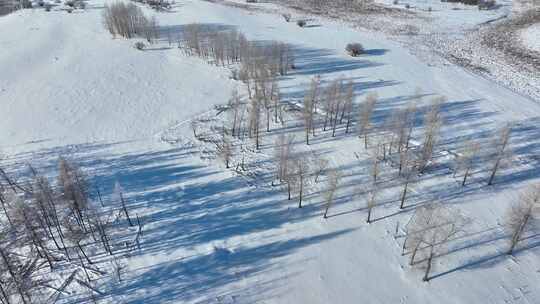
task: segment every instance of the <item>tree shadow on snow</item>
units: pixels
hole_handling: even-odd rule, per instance
[[[19,155],[13,159],[20,166],[14,166],[22,176],[26,170],[23,164],[39,157],[36,168],[40,172],[50,174],[56,168],[58,156],[63,155],[77,162],[88,173],[90,185],[98,185],[106,206],[118,204],[111,195],[115,181],[120,182],[123,188],[127,205],[132,216],[138,215],[145,226],[141,243],[142,250],[129,253],[133,259],[144,259],[150,263],[150,267],[137,269],[132,273],[126,273],[123,282],[101,281],[97,282],[99,288],[108,292],[103,297],[120,296],[127,298],[124,303],[171,303],[222,295],[229,284],[241,281],[266,271],[286,268],[278,259],[301,249],[348,233],[353,230],[343,230],[308,236],[279,235],[279,239],[272,237],[272,230],[297,221],[305,220],[320,213],[318,208],[305,208],[298,211],[284,203],[283,195],[275,189],[249,188],[241,177],[231,177],[230,173],[204,166],[194,159],[193,150],[186,148],[170,148],[165,150],[120,153],[114,151],[123,144],[97,143],[73,146],[57,147]],[[266,276],[246,288],[256,288],[253,297],[263,297],[257,293],[267,290],[266,298],[275,295],[274,288],[280,285],[267,280]],[[236,238],[250,238],[250,243],[238,243],[228,246],[227,242]],[[271,273],[285,277],[296,274],[280,270]],[[235,296],[245,297],[248,291],[237,291]],[[154,255],[167,257],[162,260],[152,260]],[[172,254],[179,251],[187,254]]]

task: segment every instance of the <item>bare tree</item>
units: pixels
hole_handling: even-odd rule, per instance
[[[325,211],[323,216],[326,220],[329,209],[332,205],[334,200],[334,196],[338,186],[341,176],[340,172],[338,172],[338,171],[334,169],[330,171],[328,176],[327,185],[324,196],[325,198]]]
[[[325,116],[324,121],[323,127],[323,131],[326,131],[328,125],[332,125],[334,115],[334,111],[336,107],[338,91],[337,82],[332,82],[329,86],[325,88],[324,93],[324,100],[323,107]]]
[[[315,122],[315,117],[317,110],[319,97],[318,97],[320,89],[320,76],[317,76],[312,79],[310,83],[310,87],[308,93],[304,96],[303,107],[303,113],[304,124],[306,136],[306,144],[309,144],[309,136],[311,131],[312,136],[315,136],[315,131],[316,127]]]
[[[237,135],[238,130],[241,123],[240,119],[242,116],[241,117],[241,113],[243,110],[242,105],[242,101],[237,89],[234,89],[232,93],[231,97],[229,100],[229,122],[231,126],[231,134],[233,137]]]
[[[229,138],[226,134],[223,134],[222,140],[221,142],[217,144],[217,152],[219,156],[225,164],[226,168],[230,168],[230,162],[233,155],[233,147]]]
[[[380,172],[380,152],[379,145],[377,148],[373,149],[373,154],[371,158],[370,169],[370,174],[373,179],[373,183],[377,183]]]
[[[510,243],[510,247],[507,254],[513,254],[514,250],[521,239],[523,234],[529,226],[534,226],[538,221],[540,213],[540,185],[533,185],[521,193],[518,202],[509,208],[506,215],[506,219],[507,223],[506,228],[511,236]]]
[[[118,200],[121,204],[122,210],[128,221],[129,225],[129,226],[133,226],[133,224],[129,215],[129,213],[126,206],[124,198],[124,190],[120,183],[116,181],[114,186],[114,190],[113,192],[116,200]]]
[[[329,161],[326,159],[321,157],[317,157],[314,162],[315,171],[315,175],[314,182],[318,182],[320,177],[325,174],[326,171],[328,167]]]
[[[263,97],[257,94],[251,101],[250,114],[249,119],[250,129],[249,127],[251,137],[255,137],[256,150],[258,150],[260,146],[260,130],[261,118],[260,120],[261,114],[261,98]]]
[[[459,171],[464,171],[463,179],[461,185],[465,186],[467,179],[470,175],[471,171],[474,167],[475,163],[480,147],[478,143],[474,141],[470,140],[465,144],[465,146],[462,153],[457,157],[456,173]]]
[[[425,116],[424,121],[425,128],[424,135],[424,140],[421,151],[419,169],[422,173],[426,170],[433,157],[433,153],[438,140],[439,133],[442,122],[440,111],[441,104],[446,100],[443,96],[432,100],[432,104],[431,104],[429,109]]]
[[[304,98],[303,104],[302,115],[304,123],[305,134],[306,144],[309,145],[310,132],[311,134],[313,127],[313,120],[314,116],[313,109],[314,106],[312,102],[312,98],[308,95],[307,94]]]
[[[400,145],[401,148],[409,149],[411,139],[412,139],[414,131],[414,128],[416,124],[416,112],[417,114],[416,102],[413,102],[409,104],[405,110],[404,119],[406,126],[405,125],[406,128],[405,143]],[[417,96],[421,96],[419,95],[419,91],[417,91]]]
[[[410,184],[414,182],[416,178],[417,174],[416,166],[415,168],[412,164],[410,165],[406,165],[406,167],[403,171],[403,188],[400,199],[400,209],[403,209],[405,206],[405,204],[409,190],[409,188]]]
[[[369,225],[372,221],[372,217],[373,209],[376,207],[377,203],[377,198],[379,190],[379,185],[375,183],[372,183],[371,187],[368,189],[367,194],[366,208],[368,213],[367,212],[367,217],[366,221]]]
[[[377,93],[370,93],[366,98],[364,102],[360,105],[360,109],[358,115],[358,122],[357,129],[359,137],[364,137],[364,145],[367,150],[368,144],[368,134],[371,124],[371,118],[376,104],[378,99]]]
[[[289,164],[291,155],[293,151],[293,143],[294,137],[291,135],[286,135],[282,133],[278,135],[278,137],[276,140],[274,148],[274,158],[277,165],[276,168],[276,178],[281,184],[289,174],[290,169]]]
[[[500,167],[504,160],[508,159],[510,152],[508,147],[510,138],[511,130],[511,124],[507,124],[496,132],[494,136],[493,144],[494,148],[493,159],[493,165],[491,171],[490,177],[489,178],[488,185],[492,185],[495,177]]]
[[[333,109],[332,111],[334,115],[333,116],[331,120],[332,120],[332,137],[335,137],[338,123],[338,118],[340,114],[341,108],[343,108],[343,103],[344,103],[342,90],[343,92],[343,79],[339,78],[341,79],[336,80],[333,85],[335,88],[335,100],[333,103]]]
[[[418,207],[406,227],[407,236],[404,242],[404,248],[408,247],[412,249],[411,253],[410,264],[415,264],[415,257],[420,250],[427,251],[426,266],[423,281],[429,281],[433,262],[436,256],[436,251],[440,250],[444,246],[453,238],[463,231],[468,221],[455,211],[437,202]]]
[[[310,166],[308,161],[303,157],[298,157],[293,161],[295,179],[294,177],[295,187],[298,191],[299,203],[298,207],[302,209],[302,203],[305,191],[307,186],[308,180],[310,173]]]
[[[345,117],[346,115],[346,128],[345,133],[347,134],[349,131],[352,121],[354,94],[354,83],[351,81],[349,81],[346,86],[345,91],[344,103],[342,115],[342,120],[344,115]]]

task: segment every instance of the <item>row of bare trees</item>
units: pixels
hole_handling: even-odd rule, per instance
[[[160,37],[158,21],[155,17],[150,18],[146,17],[140,8],[136,5],[132,3],[118,2],[110,4],[106,4],[102,16],[104,27],[114,36],[120,36],[128,39],[138,37],[144,37],[149,43],[153,43]]]
[[[312,79],[308,90],[303,99],[302,116],[304,125],[306,144],[309,145],[310,137],[316,136],[316,130],[323,120],[322,131],[332,130],[332,137],[336,136],[337,127],[341,124],[345,123],[345,133],[348,133],[352,125],[353,115],[354,86],[352,81],[345,83],[343,79],[339,79],[332,82],[326,88],[322,88],[320,76],[317,76]],[[322,121],[318,117],[323,116]]]
[[[282,75],[286,75],[290,69],[294,67],[294,57],[289,45],[281,42],[254,42],[247,39],[244,34],[234,29],[222,29],[213,25],[195,24],[186,24],[182,32],[182,36],[179,40],[179,46],[187,56],[197,56],[211,61],[217,65],[228,65],[238,63],[242,63],[240,70],[233,70],[234,78],[252,82],[256,81],[263,77]],[[263,75],[259,74],[263,71]]]

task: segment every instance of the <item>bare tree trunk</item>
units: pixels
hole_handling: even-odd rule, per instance
[[[410,181],[406,181],[404,185],[404,187],[401,197],[400,209],[403,209],[404,207],[404,205],[406,198],[409,182]]]
[[[104,205],[101,194],[99,188],[99,186],[97,185],[94,187],[96,188],[96,192],[98,196],[98,198],[102,207],[104,207]]]
[[[0,298],[2,301],[2,303],[9,304],[11,304],[9,300],[9,298],[3,286],[3,282],[0,282],[0,293],[2,296],[2,298]]]
[[[83,249],[80,243],[80,242],[81,241],[77,242],[77,245],[80,251],[89,264],[93,264],[93,263],[89,258]]]
[[[303,179],[304,179],[303,175],[301,175],[299,176],[300,180],[300,184],[299,197],[299,204],[298,208],[302,208],[303,191]]]
[[[11,220],[10,216],[6,208],[5,204],[5,200],[1,192],[0,193],[0,202],[2,206],[3,210],[10,225],[11,226],[13,226],[13,224]]]
[[[423,279],[425,282],[429,281],[429,274],[431,270],[432,266],[432,262],[434,257],[434,245],[431,245],[430,248],[430,253],[427,261],[427,265],[425,273]]]
[[[489,177],[488,185],[492,185],[496,174],[498,170],[500,164],[501,158],[497,159],[493,168],[491,172],[490,179]]]
[[[470,171],[470,168],[467,168],[465,172],[464,177],[462,182],[462,186],[465,186],[466,182],[467,179]]]
[[[519,227],[512,236],[511,242],[511,246],[508,252],[509,255],[512,255],[517,244],[518,244],[522,234],[530,218],[530,213],[527,213],[524,218]]]
[[[23,303],[28,304],[24,293],[22,289],[12,268],[11,261],[10,263],[9,259],[4,251],[0,247],[0,255],[2,258],[15,285]]]
[[[123,196],[124,195],[120,192],[119,194],[121,203],[122,205],[123,210],[127,218],[128,222],[130,226],[133,226],[133,224],[129,216],[129,214],[127,210]]]

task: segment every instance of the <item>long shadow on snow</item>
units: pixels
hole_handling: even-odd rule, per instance
[[[100,185],[107,205],[115,204],[110,195],[115,181],[119,181],[124,189],[130,214],[145,214],[141,218],[145,226],[141,252],[131,252],[136,256],[141,254],[150,255],[157,253],[165,254],[182,249],[204,246],[212,248],[216,241],[220,243],[239,236],[247,236],[255,242],[263,245],[221,249],[153,266],[130,278],[122,285],[113,286],[113,293],[124,295],[137,295],[130,298],[129,303],[164,303],[188,299],[217,290],[227,284],[275,267],[283,267],[271,259],[287,255],[301,248],[339,236],[350,231],[340,231],[301,238],[282,236],[279,241],[268,242],[268,232],[263,236],[255,233],[269,231],[290,223],[318,215],[319,208],[289,209],[276,190],[248,188],[242,178],[224,176],[222,172],[195,163],[190,150],[179,148],[173,148],[159,151],[118,153],[109,151],[117,144],[100,143],[67,147],[56,147],[18,156],[18,162],[23,163],[38,154],[46,163],[37,170],[41,172],[54,170],[59,155],[68,155],[90,174],[90,183]],[[144,294],[132,292],[140,289],[148,292]]]
[[[229,284],[245,278],[265,271],[271,268],[281,268],[282,266],[276,259],[290,254],[296,250],[328,240],[350,232],[352,230],[342,230],[336,232],[303,238],[278,241],[252,247],[242,246],[233,250],[217,250],[182,261],[175,261],[146,270],[136,279],[127,283],[118,290],[121,294],[132,295],[138,290],[146,290],[144,295],[133,297],[125,302],[130,304],[145,303],[169,303],[199,298],[203,295],[211,295],[216,290]]]

